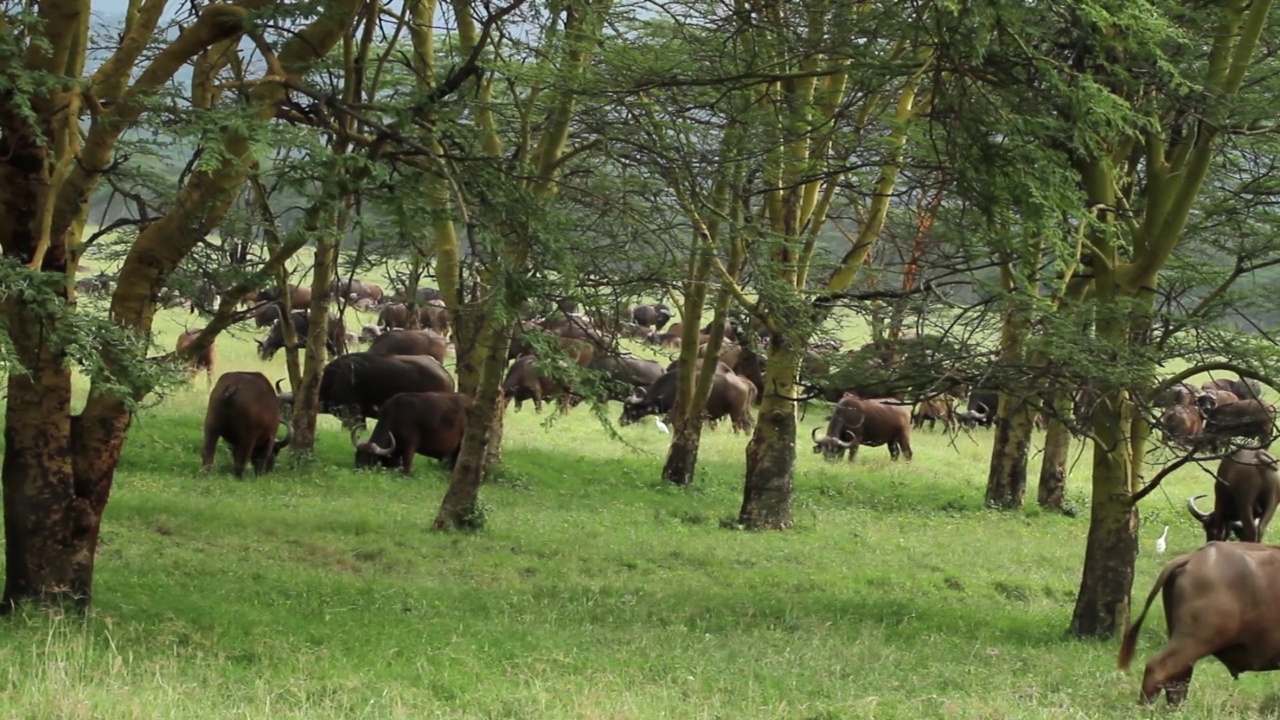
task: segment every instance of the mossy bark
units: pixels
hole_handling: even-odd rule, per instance
[[[295,392],[294,412],[291,420],[293,428],[292,454],[300,456],[314,456],[315,450],[317,424],[320,407],[319,390],[324,369],[327,363],[328,318],[332,297],[332,281],[336,274],[339,247],[336,240],[325,240],[318,244],[315,255],[311,302],[308,308],[308,330],[305,340],[305,359],[302,366],[301,383]]]
[[[746,475],[743,500],[738,522],[749,530],[786,529],[793,527],[792,506],[797,426],[795,403],[791,401],[800,361],[800,353],[781,346],[776,338],[771,342],[765,378],[765,392],[761,402],[753,435],[746,449]]]
[[[1080,637],[1110,637],[1123,627],[1128,614],[1137,552],[1138,515],[1131,499],[1132,462],[1127,434],[1130,424],[1132,407],[1120,392],[1111,395],[1095,412],[1095,436],[1092,468],[1093,488],[1090,524],[1081,584],[1069,631]]]
[[[986,507],[1000,509],[1020,509],[1023,505],[1027,481],[1027,471],[1033,422],[1028,406],[1014,396],[1002,393],[995,425],[995,435],[985,496]]]

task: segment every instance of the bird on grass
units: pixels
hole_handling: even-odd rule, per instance
[[[658,416],[654,416],[656,425],[659,430],[667,435],[670,432],[668,428],[661,420]]]
[[[1166,539],[1168,534],[1169,526],[1166,525],[1161,536],[1156,540],[1156,552],[1160,554],[1164,553],[1167,547]]]

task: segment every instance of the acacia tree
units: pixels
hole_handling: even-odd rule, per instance
[[[87,73],[90,1],[58,0],[40,3],[33,15],[9,9],[0,18],[0,71],[7,77],[0,107],[0,139],[6,149],[0,167],[0,200],[10,220],[0,231],[5,260],[4,327],[14,352],[9,373],[3,469],[6,550],[4,608],[10,610],[25,602],[70,603],[83,608],[90,602],[98,530],[136,403],[155,387],[156,377],[141,360],[147,351],[158,290],[196,243],[215,228],[243,180],[255,147],[246,131],[270,119],[284,91],[280,81],[299,78],[341,38],[359,3],[339,0],[318,9],[308,4],[313,19],[282,42],[268,78],[247,91],[244,121],[225,130],[218,158],[191,172],[168,211],[140,230],[124,261],[107,315],[120,340],[98,347],[87,404],[78,415],[71,411],[72,362],[84,357],[85,341],[78,333],[73,291],[75,272],[83,254],[89,199],[111,166],[120,135],[149,110],[148,99],[185,64],[201,57],[207,63],[221,62],[210,50],[231,51],[240,37],[254,29],[253,14],[269,4],[253,1],[205,6],[169,41],[158,25],[167,3],[157,0],[130,4],[117,44],[99,67]],[[277,6],[278,20],[290,17],[291,5]],[[214,328],[201,344],[213,342]]]
[[[885,223],[911,123],[926,104],[917,95],[930,61],[931,51],[916,47],[906,36],[890,45],[873,29],[884,30],[901,15],[899,9],[876,6],[833,6],[826,3],[746,2],[738,16],[749,25],[742,35],[774,75],[758,86],[761,97],[749,137],[758,138],[765,150],[754,213],[761,235],[750,251],[759,299],[752,304],[739,289],[734,294],[764,326],[767,339],[765,386],[755,430],[746,452],[747,466],[739,524],[751,529],[790,528],[796,430],[795,385],[806,344],[832,300],[851,285]],[[815,307],[806,295],[815,263],[816,242],[842,186],[853,177],[851,156],[877,169],[867,180],[871,188],[856,236],[825,282]],[[850,64],[855,59],[871,64],[886,60],[887,72],[865,76],[870,87],[856,87],[851,81]],[[886,114],[888,128],[878,148],[869,143],[868,127]],[[850,37],[866,37],[866,42],[856,45],[864,54],[854,58],[841,52]],[[728,287],[736,288],[723,265],[715,268]]]
[[[1239,1],[1197,7],[1161,2],[1127,3],[1100,1],[1058,9],[1004,2],[963,18],[963,13],[943,14],[939,29],[949,41],[940,52],[956,86],[966,86],[964,116],[954,115],[952,126],[1006,119],[984,131],[963,132],[965,141],[1004,159],[1014,154],[1009,148],[1036,142],[1045,150],[1040,163],[1019,168],[1023,186],[1034,187],[1038,195],[1075,195],[1075,222],[1083,223],[1081,260],[1075,275],[1085,286],[1080,293],[1092,331],[1083,338],[1074,324],[1079,373],[1087,375],[1095,398],[1088,420],[1093,452],[1091,518],[1081,584],[1071,624],[1072,633],[1087,636],[1111,636],[1127,616],[1137,548],[1137,491],[1150,432],[1150,421],[1139,411],[1156,381],[1158,355],[1151,341],[1159,281],[1175,250],[1186,249],[1185,232],[1223,137],[1260,118],[1259,87],[1246,84],[1272,3]],[[1066,338],[1052,339],[1061,348]]]

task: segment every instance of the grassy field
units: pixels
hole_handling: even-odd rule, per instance
[[[1163,621],[1158,609],[1142,633],[1135,670],[1115,671],[1116,643],[1079,642],[1065,637],[1083,556],[1087,518],[985,511],[981,501],[992,434],[917,433],[914,463],[891,463],[884,448],[864,450],[856,464],[824,464],[806,441],[826,413],[812,407],[800,429],[793,532],[756,534],[723,529],[720,520],[737,516],[747,440],[724,426],[706,435],[696,484],[681,491],[658,480],[667,438],[650,421],[620,430],[627,443],[610,442],[590,413],[580,408],[564,418],[510,411],[506,424],[505,467],[483,491],[489,526],[478,535],[436,534],[428,531],[448,478],[432,461],[418,462],[413,475],[354,471],[352,447],[334,419],[323,416],[318,462],[299,468],[286,456],[272,475],[235,481],[224,446],[211,476],[199,474],[200,429],[207,391],[203,378],[136,418],[104,524],[93,613],[86,621],[31,613],[7,621],[0,636],[0,717],[22,718],[1111,718],[1149,715],[1134,708],[1142,664],[1162,645]],[[1202,533],[1182,508],[1183,497],[1208,487],[1206,476],[1188,468],[1146,502],[1136,595],[1143,598],[1163,561],[1201,545]],[[1274,717],[1273,677],[1249,675],[1237,683],[1212,659],[1199,667],[1183,719]],[[273,379],[284,376],[282,354],[269,364],[257,360],[249,330],[219,341],[219,370],[260,369]],[[196,318],[167,310],[157,326],[164,346]],[[1070,499],[1083,511],[1087,506],[1087,454],[1071,475]],[[1168,556],[1151,549],[1165,523],[1171,526]]]

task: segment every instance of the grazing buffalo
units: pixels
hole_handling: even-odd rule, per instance
[[[608,378],[607,399],[622,401],[631,396],[638,390],[643,391],[651,387],[664,372],[659,362],[630,355],[603,355],[594,358],[589,368],[602,373]]]
[[[725,416],[730,416],[735,432],[747,432],[754,425],[750,415],[750,408],[755,398],[755,388],[751,383],[731,372],[715,374],[704,412],[705,416],[713,424]],[[649,415],[668,415],[674,407],[678,381],[678,370],[670,370],[659,377],[643,396],[637,395],[624,400],[622,413],[619,419],[619,425],[630,425]]]
[[[938,397],[919,402],[914,409],[911,417],[913,429],[921,429],[927,420],[931,431],[935,429],[937,421],[942,420],[944,427],[944,432],[951,432],[955,424],[954,412],[950,401],[944,397]]]
[[[242,477],[247,463],[252,460],[255,472],[260,475],[273,470],[276,455],[291,441],[292,431],[288,424],[281,421],[281,410],[271,384],[266,376],[258,372],[233,371],[222,375],[211,391],[204,424],[204,443],[202,451],[202,464],[205,472],[211,468],[218,439],[224,439],[232,451],[235,477]],[[276,438],[277,427],[282,424],[286,426],[286,436],[280,440]]]
[[[334,315],[329,315],[326,347],[331,355],[340,355],[346,351],[346,329],[341,319]],[[266,338],[258,340],[260,359],[270,360],[278,351],[286,346],[282,324],[278,321],[273,323]],[[300,344],[304,342],[309,329],[309,318],[308,311],[298,310],[290,314],[295,334]]]
[[[380,465],[390,468],[400,467],[405,474],[410,473],[415,454],[437,459],[451,467],[456,462],[466,425],[466,414],[473,401],[467,394],[452,392],[403,392],[393,396],[382,405],[377,423],[367,442],[358,442],[358,428],[352,428],[351,438],[356,451],[355,464],[358,469]]]
[[[210,345],[195,356],[189,359],[190,367],[190,376],[194,377],[202,369],[206,370],[207,382],[210,386],[213,382],[214,367],[216,355],[214,345]],[[178,337],[176,345],[176,352],[181,354],[199,338],[203,328],[194,328],[187,330]]]
[[[1159,426],[1166,442],[1185,445],[1189,445],[1197,440],[1202,434],[1204,426],[1204,421],[1199,408],[1194,405],[1177,404],[1168,408],[1161,416],[1159,420]]]
[[[334,415],[341,420],[344,427],[363,426],[365,417],[378,417],[378,408],[398,392],[454,392],[455,386],[453,378],[437,360],[428,356],[382,356],[360,352],[340,356],[326,366],[322,374],[319,392],[320,412]],[[292,392],[280,393],[281,404],[291,404],[293,400]]]
[[[441,362],[444,361],[449,343],[448,339],[432,330],[394,330],[374,337],[367,351],[371,354],[382,355],[423,355],[432,357]]]
[[[1212,390],[1226,391],[1241,399],[1261,399],[1262,395],[1261,385],[1257,380],[1249,379],[1238,379],[1232,380],[1226,378],[1207,381],[1201,385],[1201,390],[1207,391]]]
[[[635,324],[661,332],[673,316],[671,309],[663,303],[637,305],[632,310],[632,318]]]
[[[1255,399],[1240,400],[1233,402],[1222,402],[1223,395],[1230,395],[1224,391],[1206,391],[1197,397],[1197,405],[1204,418],[1203,434],[1217,447],[1223,447],[1233,438],[1245,438],[1256,439],[1262,448],[1270,447],[1276,411],[1274,406]]]
[[[1188,499],[1188,511],[1204,526],[1207,542],[1228,540],[1232,531],[1244,542],[1261,542],[1280,501],[1280,474],[1277,470],[1277,460],[1267,452],[1254,449],[1240,449],[1221,461],[1217,471],[1214,487],[1214,509],[1209,514],[1199,510],[1195,501],[1207,495],[1199,495]]]
[[[998,392],[986,390],[974,390],[968,397],[966,410],[957,413],[957,417],[963,426],[970,428],[976,426],[991,427],[995,419],[998,408]]]
[[[1138,634],[1149,609],[1157,594],[1162,592],[1169,641],[1145,666],[1139,704],[1150,704],[1164,689],[1169,706],[1178,706],[1185,700],[1196,661],[1211,655],[1223,663],[1234,679],[1244,672],[1263,672],[1280,668],[1280,629],[1275,618],[1280,617],[1280,547],[1248,543],[1212,542],[1166,563],[1155,582],[1139,617],[1125,632],[1118,658],[1119,669],[1127,670],[1133,658]]]
[[[829,423],[824,437],[817,437],[818,428],[814,428],[811,435],[815,443],[814,452],[822,454],[825,460],[836,461],[847,451],[849,461],[854,462],[859,447],[887,445],[892,459],[896,461],[900,453],[909,462],[913,456],[910,444],[911,416],[910,406],[891,399],[864,399],[852,394],[846,394],[837,405]]]
[[[538,357],[534,355],[524,355],[517,359],[508,370],[502,384],[505,408],[513,399],[516,403],[516,412],[520,411],[525,400],[533,400],[536,412],[541,413],[544,398],[555,398],[560,412],[567,412],[574,398],[574,394],[568,381],[554,378],[537,367]]]

